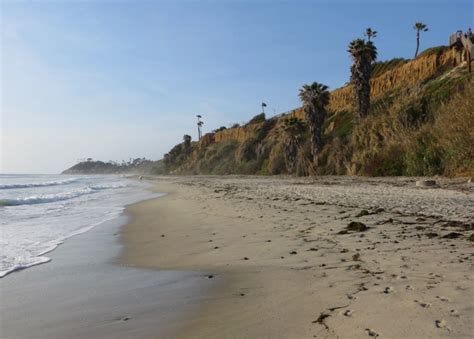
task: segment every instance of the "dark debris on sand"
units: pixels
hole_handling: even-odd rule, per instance
[[[347,225],[345,229],[337,233],[340,234],[346,234],[350,232],[363,232],[369,229],[370,228],[363,223],[361,222],[352,221]]]

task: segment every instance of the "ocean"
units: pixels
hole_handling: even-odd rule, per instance
[[[126,205],[157,196],[146,189],[149,184],[119,176],[77,176],[55,175],[0,175],[0,246],[2,250],[0,254],[0,278],[14,271],[51,261],[47,254],[67,239],[75,235],[83,233],[104,222],[118,217]]]

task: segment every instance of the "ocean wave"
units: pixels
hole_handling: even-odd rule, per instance
[[[87,186],[80,189],[64,192],[54,194],[50,194],[34,195],[22,198],[12,199],[0,199],[0,206],[10,206],[29,205],[47,203],[68,200],[79,197],[85,195],[92,194],[102,190],[122,188],[128,186],[123,184],[119,184],[117,185],[103,185]]]
[[[51,181],[34,183],[16,184],[12,184],[0,185],[0,189],[14,189],[25,188],[46,187],[51,186],[64,185],[72,183],[77,181],[80,178],[72,178],[70,179],[61,180],[55,181]]]
[[[124,184],[106,184],[102,185],[97,185],[91,186],[89,187],[95,190],[110,189],[114,189],[128,187],[128,185]]]
[[[2,278],[11,273],[17,271],[28,268],[34,266],[49,262],[51,261],[51,259],[47,257],[35,257],[30,260],[22,263],[20,264],[13,264],[13,265],[9,262],[8,261],[4,262],[0,262],[0,278]]]

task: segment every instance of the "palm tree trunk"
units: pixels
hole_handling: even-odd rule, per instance
[[[354,85],[354,90],[356,101],[356,117],[358,121],[364,118],[368,113],[370,106],[370,80],[371,76],[372,66],[367,60],[362,60],[358,65],[354,65],[351,69],[352,74],[352,78]]]
[[[321,149],[323,144],[322,135],[322,125],[324,121],[324,112],[314,112],[308,119],[308,124],[310,129],[311,139],[311,148],[313,159],[313,163],[317,165],[317,156]]]
[[[321,126],[318,124],[311,133],[313,135],[311,136],[312,148],[313,162],[316,166],[317,162],[317,156],[320,151],[322,147],[322,135]]]
[[[285,148],[285,162],[288,174],[294,174],[295,172],[297,158],[298,152],[298,142],[294,139],[292,138],[286,143]]]
[[[419,49],[419,45],[420,41],[419,42],[420,36],[420,34],[418,30],[417,32],[417,38],[416,42],[417,42],[415,55],[415,59],[417,57]]]
[[[367,117],[370,106],[370,83],[371,73],[372,67],[370,63],[366,61],[363,65],[363,69],[362,73],[363,77],[362,83],[363,85],[361,89],[362,92],[360,101],[361,101],[361,116],[362,118]]]

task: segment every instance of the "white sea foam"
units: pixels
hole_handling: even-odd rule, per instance
[[[108,220],[115,218],[122,212],[125,205],[155,196],[145,189],[145,183],[112,176],[102,176],[67,178],[63,176],[46,176],[0,175],[0,201],[0,249],[0,278],[11,272],[50,261],[46,254],[70,237],[82,233]]]
[[[18,189],[23,188],[42,187],[55,186],[60,185],[64,185],[72,183],[78,180],[78,178],[70,178],[70,179],[42,182],[24,183],[20,183],[6,184],[0,185],[0,189]]]
[[[25,205],[47,203],[68,200],[84,195],[91,194],[95,193],[101,190],[108,189],[122,188],[127,186],[122,184],[123,185],[106,185],[86,186],[79,189],[63,192],[51,194],[43,194],[35,195],[14,199],[6,199],[0,200],[0,206],[8,206]]]

